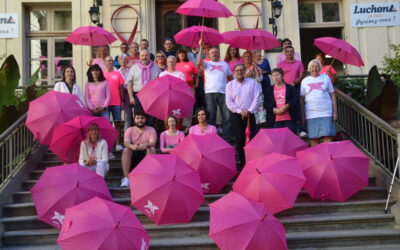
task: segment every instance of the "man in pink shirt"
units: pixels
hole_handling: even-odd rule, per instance
[[[285,60],[286,60],[285,49],[288,46],[292,46],[292,43],[290,39],[286,38],[281,41],[281,46],[283,50],[283,52],[277,56],[276,61],[276,65],[279,65],[279,63]],[[299,61],[301,61],[301,57],[299,53],[297,51],[294,55],[294,58]]]
[[[131,127],[126,130],[124,136],[124,147],[121,158],[121,163],[124,177],[121,181],[121,187],[125,187],[129,186],[128,174],[129,174],[132,164],[134,168],[147,154],[155,154],[156,152],[155,147],[157,139],[157,134],[154,128],[146,125],[146,115],[143,111],[135,111],[134,120],[136,126]]]
[[[105,59],[105,62],[106,68],[103,73],[109,85],[111,98],[109,106],[109,110],[112,115],[113,119],[113,121],[121,121],[121,104],[123,89],[124,79],[120,72],[118,70],[114,70],[114,61],[112,57],[108,55]]]
[[[260,89],[254,79],[250,78],[245,78],[245,66],[242,64],[237,64],[234,68],[234,74],[236,78],[228,83],[226,86],[226,105],[231,112],[231,120],[233,132],[236,136],[238,156],[242,167],[245,163],[245,156],[243,147],[245,146],[245,141],[246,137],[245,132],[247,125],[249,119],[251,136],[250,137],[254,137],[257,131],[254,114],[260,104],[259,101]]]

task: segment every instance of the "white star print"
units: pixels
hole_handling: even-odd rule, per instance
[[[177,109],[170,111],[172,112],[174,116],[180,117],[181,115],[181,109],[179,109],[181,108]]]
[[[148,248],[147,247],[147,243],[144,238],[142,238],[141,249],[142,250],[147,250]]]
[[[205,192],[209,191],[209,187],[210,183],[202,183],[201,185],[203,192]]]
[[[153,216],[155,213],[155,211],[159,209],[158,207],[153,204],[150,200],[148,200],[148,204],[143,207],[148,209],[145,210],[150,214],[150,212]]]
[[[54,216],[50,219],[55,220],[52,222],[58,226],[62,226],[64,221],[65,216],[56,211],[54,211]]]

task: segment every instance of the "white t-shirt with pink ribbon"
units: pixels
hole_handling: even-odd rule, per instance
[[[204,62],[205,66],[204,72],[205,76],[205,93],[221,93],[225,94],[225,90],[227,83],[227,77],[231,75],[232,75],[232,73],[230,69],[228,64],[224,61],[213,62],[211,61],[206,61]]]
[[[332,101],[330,95],[334,90],[330,77],[324,74],[321,74],[317,77],[309,76],[303,79],[301,83],[300,95],[305,97],[305,111],[306,119],[318,118],[321,117],[331,117],[333,109],[332,106]]]

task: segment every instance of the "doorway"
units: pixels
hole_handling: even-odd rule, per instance
[[[191,16],[187,16],[175,13],[177,9],[183,2],[176,0],[156,0],[156,18],[157,50],[162,50],[165,38],[173,38],[174,35],[186,27],[190,27],[194,25],[201,25],[202,19],[201,17]],[[216,18],[205,18],[204,22],[205,26],[214,28],[217,27],[217,22]],[[180,45],[176,44],[177,49]]]
[[[318,48],[313,45],[314,39],[327,36],[333,37],[337,38],[342,39],[342,28],[300,28],[301,50],[301,58],[304,65],[307,69],[308,62],[315,58],[315,55],[322,52]],[[340,61],[336,60],[333,65],[338,75],[343,75],[344,73],[343,65]],[[334,58],[327,58],[326,64],[330,64]]]

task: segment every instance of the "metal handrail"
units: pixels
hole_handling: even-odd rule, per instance
[[[398,133],[394,128],[366,108],[338,89],[335,89],[337,104],[337,110],[338,118],[336,124],[338,127],[349,135],[353,141],[359,147],[378,165],[382,167],[385,171],[391,175],[395,175],[397,180],[400,180],[400,176],[399,173],[394,173],[394,169],[396,164],[396,160],[398,155]]]
[[[30,154],[38,144],[34,139],[32,134],[29,130],[25,125],[27,114],[24,114],[5,131],[0,135],[0,190],[11,180],[15,173],[19,170],[23,163]]]

